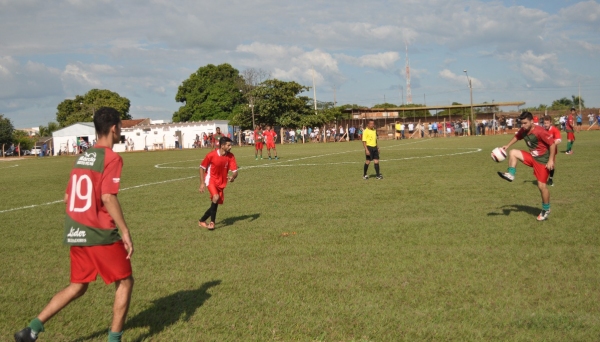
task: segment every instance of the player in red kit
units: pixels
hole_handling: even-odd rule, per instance
[[[260,151],[260,157],[261,161],[263,159],[262,155],[263,149],[263,133],[259,125],[258,127],[258,124],[255,128],[254,132],[255,152],[255,160],[258,160],[258,151]]]
[[[567,118],[565,124],[565,129],[567,133],[567,143],[566,154],[573,154],[572,147],[574,143],[575,139],[574,130],[574,116],[576,112],[575,108],[574,107],[570,109],[570,113]]]
[[[263,135],[266,141],[266,146],[269,159],[270,161],[271,159],[271,148],[274,152],[274,155],[275,159],[278,159],[277,152],[275,146],[275,141],[277,137],[277,135],[271,126],[267,126],[267,130],[263,132]]]
[[[508,181],[512,182],[515,176],[517,161],[521,161],[524,164],[533,168],[537,183],[542,199],[542,212],[538,215],[537,220],[542,221],[547,219],[550,213],[550,194],[546,183],[549,175],[549,171],[554,168],[555,142],[553,138],[542,126],[533,125],[533,115],[529,112],[524,112],[518,117],[521,121],[521,128],[506,146],[501,147],[506,150],[519,140],[524,140],[531,151],[529,152],[513,149],[509,152],[508,171],[507,173],[498,172],[499,176]]]
[[[224,203],[224,190],[228,181],[233,182],[238,176],[236,159],[230,151],[232,147],[231,139],[225,137],[221,137],[219,143],[220,147],[207,154],[200,166],[200,185],[199,192],[203,194],[207,188],[211,199],[211,205],[199,221],[199,226],[212,230],[215,228],[215,223],[218,205]],[[206,225],[206,220],[210,218],[210,223]],[[228,176],[230,170],[233,176]]]
[[[56,294],[28,327],[15,334],[15,342],[32,342],[37,340],[39,333],[44,331],[44,324],[51,318],[74,300],[85,294],[90,282],[94,281],[99,273],[106,284],[116,283],[112,322],[108,335],[108,342],[121,341],[122,332],[130,301],[134,282],[130,260],[134,250],[129,231],[124,219],[121,207],[117,198],[123,162],[121,157],[112,150],[113,145],[119,142],[121,135],[121,126],[120,113],[113,108],[103,107],[95,111],[93,120],[98,139],[94,147],[82,153],[76,160],[72,169],[64,199],[66,206],[66,216],[64,228],[64,243],[70,247],[70,259],[71,265],[70,284],[64,289]]]
[[[555,172],[556,166],[556,155],[558,154],[558,150],[557,146],[561,141],[561,134],[558,128],[555,127],[552,122],[552,118],[547,114],[543,119],[543,125],[546,130],[551,134],[554,139],[555,143],[554,147],[555,151],[553,160],[555,165],[553,169],[549,171],[549,177],[547,183],[548,186],[554,186],[553,177]]]

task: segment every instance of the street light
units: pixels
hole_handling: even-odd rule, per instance
[[[466,69],[465,68],[464,72],[466,76],[468,81],[468,85],[470,90],[470,97],[471,117],[471,123],[469,126],[469,135],[471,135],[471,129],[473,124],[474,126],[474,121],[473,102],[472,83],[470,78],[469,77]]]
[[[253,96],[248,96],[249,102],[249,107],[251,108],[252,118],[252,128],[253,130],[256,126],[255,127],[254,109],[254,100]],[[244,94],[244,92],[241,88],[239,91],[243,94]]]

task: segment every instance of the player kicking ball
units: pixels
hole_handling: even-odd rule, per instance
[[[214,230],[218,205],[224,203],[224,190],[228,182],[234,182],[238,175],[236,159],[230,151],[232,147],[232,140],[226,137],[221,137],[219,141],[219,148],[208,153],[200,165],[200,183],[199,192],[203,193],[208,189],[211,201],[211,205],[199,221],[199,226],[210,230]],[[206,222],[210,217],[210,222],[208,225]],[[228,176],[230,170],[233,176]]]
[[[531,151],[529,152],[514,149],[509,152],[509,162],[508,172],[504,173],[498,171],[499,177],[511,182],[515,179],[517,161],[521,161],[524,164],[533,168],[537,183],[542,199],[542,212],[538,215],[537,220],[542,221],[547,219],[550,213],[550,194],[546,183],[549,176],[549,171],[554,168],[555,142],[551,134],[542,127],[533,124],[533,115],[529,112],[523,112],[519,117],[522,127],[510,141],[507,145],[502,147],[506,151],[508,148],[519,140],[524,140]]]

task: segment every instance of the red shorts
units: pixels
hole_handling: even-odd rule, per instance
[[[263,148],[263,142],[256,142],[255,145],[255,149],[258,150],[262,150]]]
[[[575,140],[575,136],[573,132],[567,132],[567,140],[569,141],[573,141]]]
[[[266,148],[270,150],[271,149],[275,149],[275,143],[273,142],[267,142],[266,144]]]
[[[130,260],[126,258],[128,253],[126,250],[122,241],[107,245],[89,246],[70,246],[71,272],[71,283],[88,283],[96,280],[98,273],[107,285],[116,281],[124,279],[132,275],[132,269]]]
[[[546,167],[546,165],[540,163],[534,160],[530,153],[525,151],[521,151],[523,156],[523,163],[528,166],[533,167],[534,171],[534,175],[539,183],[546,183],[548,179],[549,175],[549,171]]]
[[[219,188],[215,185],[213,184],[209,184],[208,187],[207,186],[210,196],[211,200],[214,195],[219,195],[219,199],[217,203],[219,204],[223,204],[224,200],[224,191],[223,193],[224,188]]]

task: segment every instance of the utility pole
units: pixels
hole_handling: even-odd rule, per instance
[[[313,86],[313,93],[314,91],[313,98],[314,104],[315,116],[317,113],[317,104],[316,93],[315,76],[315,71],[313,66],[312,70]]]
[[[334,107],[336,107],[336,102],[337,104],[336,97],[336,87],[334,84],[333,88],[334,92]]]
[[[471,135],[471,127],[473,126],[474,122],[473,101],[472,84],[471,80],[468,75],[466,68],[464,71],[468,80],[468,84],[470,91],[470,98],[471,116],[471,123],[469,126],[469,135]]]

